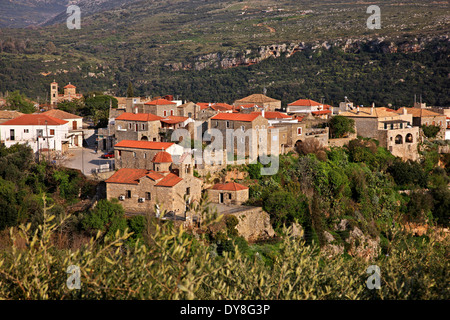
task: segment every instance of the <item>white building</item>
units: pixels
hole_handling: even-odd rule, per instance
[[[41,114],[49,116],[62,120],[69,121],[69,135],[66,137],[69,138],[69,148],[82,147],[83,141],[83,134],[82,130],[83,126],[83,117],[76,115],[57,109],[52,109]]]
[[[48,149],[63,152],[67,151],[69,144],[69,122],[42,114],[26,114],[0,124],[0,140],[7,148],[17,143],[24,144],[28,144],[33,150],[35,152]]]

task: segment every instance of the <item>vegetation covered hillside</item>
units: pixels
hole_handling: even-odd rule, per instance
[[[73,82],[84,93],[95,90],[106,91],[123,96],[131,79],[137,94],[150,95],[178,94],[182,98],[200,101],[230,101],[266,87],[269,94],[287,103],[304,96],[318,100],[323,97],[329,103],[339,101],[346,95],[357,94],[361,104],[369,104],[374,101],[384,105],[389,103],[405,105],[411,103],[413,94],[422,94],[429,104],[448,105],[448,100],[439,93],[448,91],[448,85],[444,82],[448,74],[448,38],[448,4],[441,2],[410,1],[408,5],[396,0],[384,1],[381,6],[382,28],[374,30],[367,29],[367,4],[342,1],[190,1],[136,1],[124,6],[90,15],[82,15],[82,26],[80,30],[68,30],[65,23],[54,26],[25,29],[0,29],[0,92],[20,90],[32,98],[47,99],[49,83],[55,79],[61,83]],[[439,35],[444,37],[438,45],[434,41]]]

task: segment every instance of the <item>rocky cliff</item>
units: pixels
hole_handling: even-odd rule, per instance
[[[387,54],[394,53],[405,53],[422,51],[430,43],[437,40],[442,40],[449,41],[448,36],[442,36],[436,37],[431,36],[419,38],[398,40],[389,39],[384,37],[372,38],[338,39],[331,41],[316,41],[311,43],[299,42],[276,44],[261,46],[256,49],[246,49],[242,51],[236,50],[229,50],[222,52],[211,53],[194,57],[190,62],[181,62],[167,63],[166,66],[170,67],[173,71],[186,70],[200,70],[208,68],[223,68],[223,69],[240,66],[246,66],[258,63],[269,58],[277,58],[284,55],[288,58],[297,52],[307,50],[315,51],[321,48],[328,50],[334,48],[338,48],[349,53],[358,53],[362,51]]]

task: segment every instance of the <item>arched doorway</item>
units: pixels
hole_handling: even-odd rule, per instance
[[[141,141],[148,141],[148,137],[146,136],[142,136],[141,139]]]
[[[403,137],[401,135],[397,135],[395,138],[395,144],[403,144]]]

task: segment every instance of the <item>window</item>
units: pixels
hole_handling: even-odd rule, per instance
[[[136,158],[136,152],[133,152],[133,157]]]
[[[297,130],[297,135],[302,135],[302,127],[298,127]]]
[[[144,159],[148,158],[147,157],[147,154],[145,152],[143,155]]]
[[[186,190],[186,195],[190,195],[190,187],[187,187]]]
[[[13,141],[15,140],[15,133],[14,129],[10,129],[10,140]]]
[[[174,114],[174,110],[171,110],[170,113],[171,116],[175,115]]]
[[[132,127],[132,123],[129,123],[129,129],[133,128]]]
[[[138,124],[136,122],[135,127],[135,131],[138,131]]]
[[[241,142],[244,143],[245,141],[245,137],[241,137]]]
[[[43,135],[43,129],[37,129],[36,132],[37,137],[42,137]]]
[[[233,199],[232,198],[232,194],[230,192],[228,195],[229,200]]]
[[[131,198],[131,190],[126,190],[126,198]]]
[[[189,119],[190,118],[192,118],[192,113],[190,111],[188,114]]]
[[[244,133],[245,130],[245,126],[241,126],[241,129]]]
[[[29,133],[29,129],[24,129],[24,133]]]
[[[163,112],[163,116],[166,117],[167,115],[167,111],[164,110]]]
[[[119,150],[118,152],[118,156],[120,159],[121,155],[121,150]]]
[[[388,127],[387,123],[384,123],[384,128],[386,131]]]
[[[50,129],[50,135],[53,136],[55,135],[55,130],[54,129]]]
[[[230,122],[228,121],[226,121],[226,128],[230,128]]]
[[[143,125],[141,126],[143,131],[145,128],[145,124],[141,124]]]
[[[146,192],[146,198],[145,196],[146,200],[151,200],[151,193],[150,192]]]

